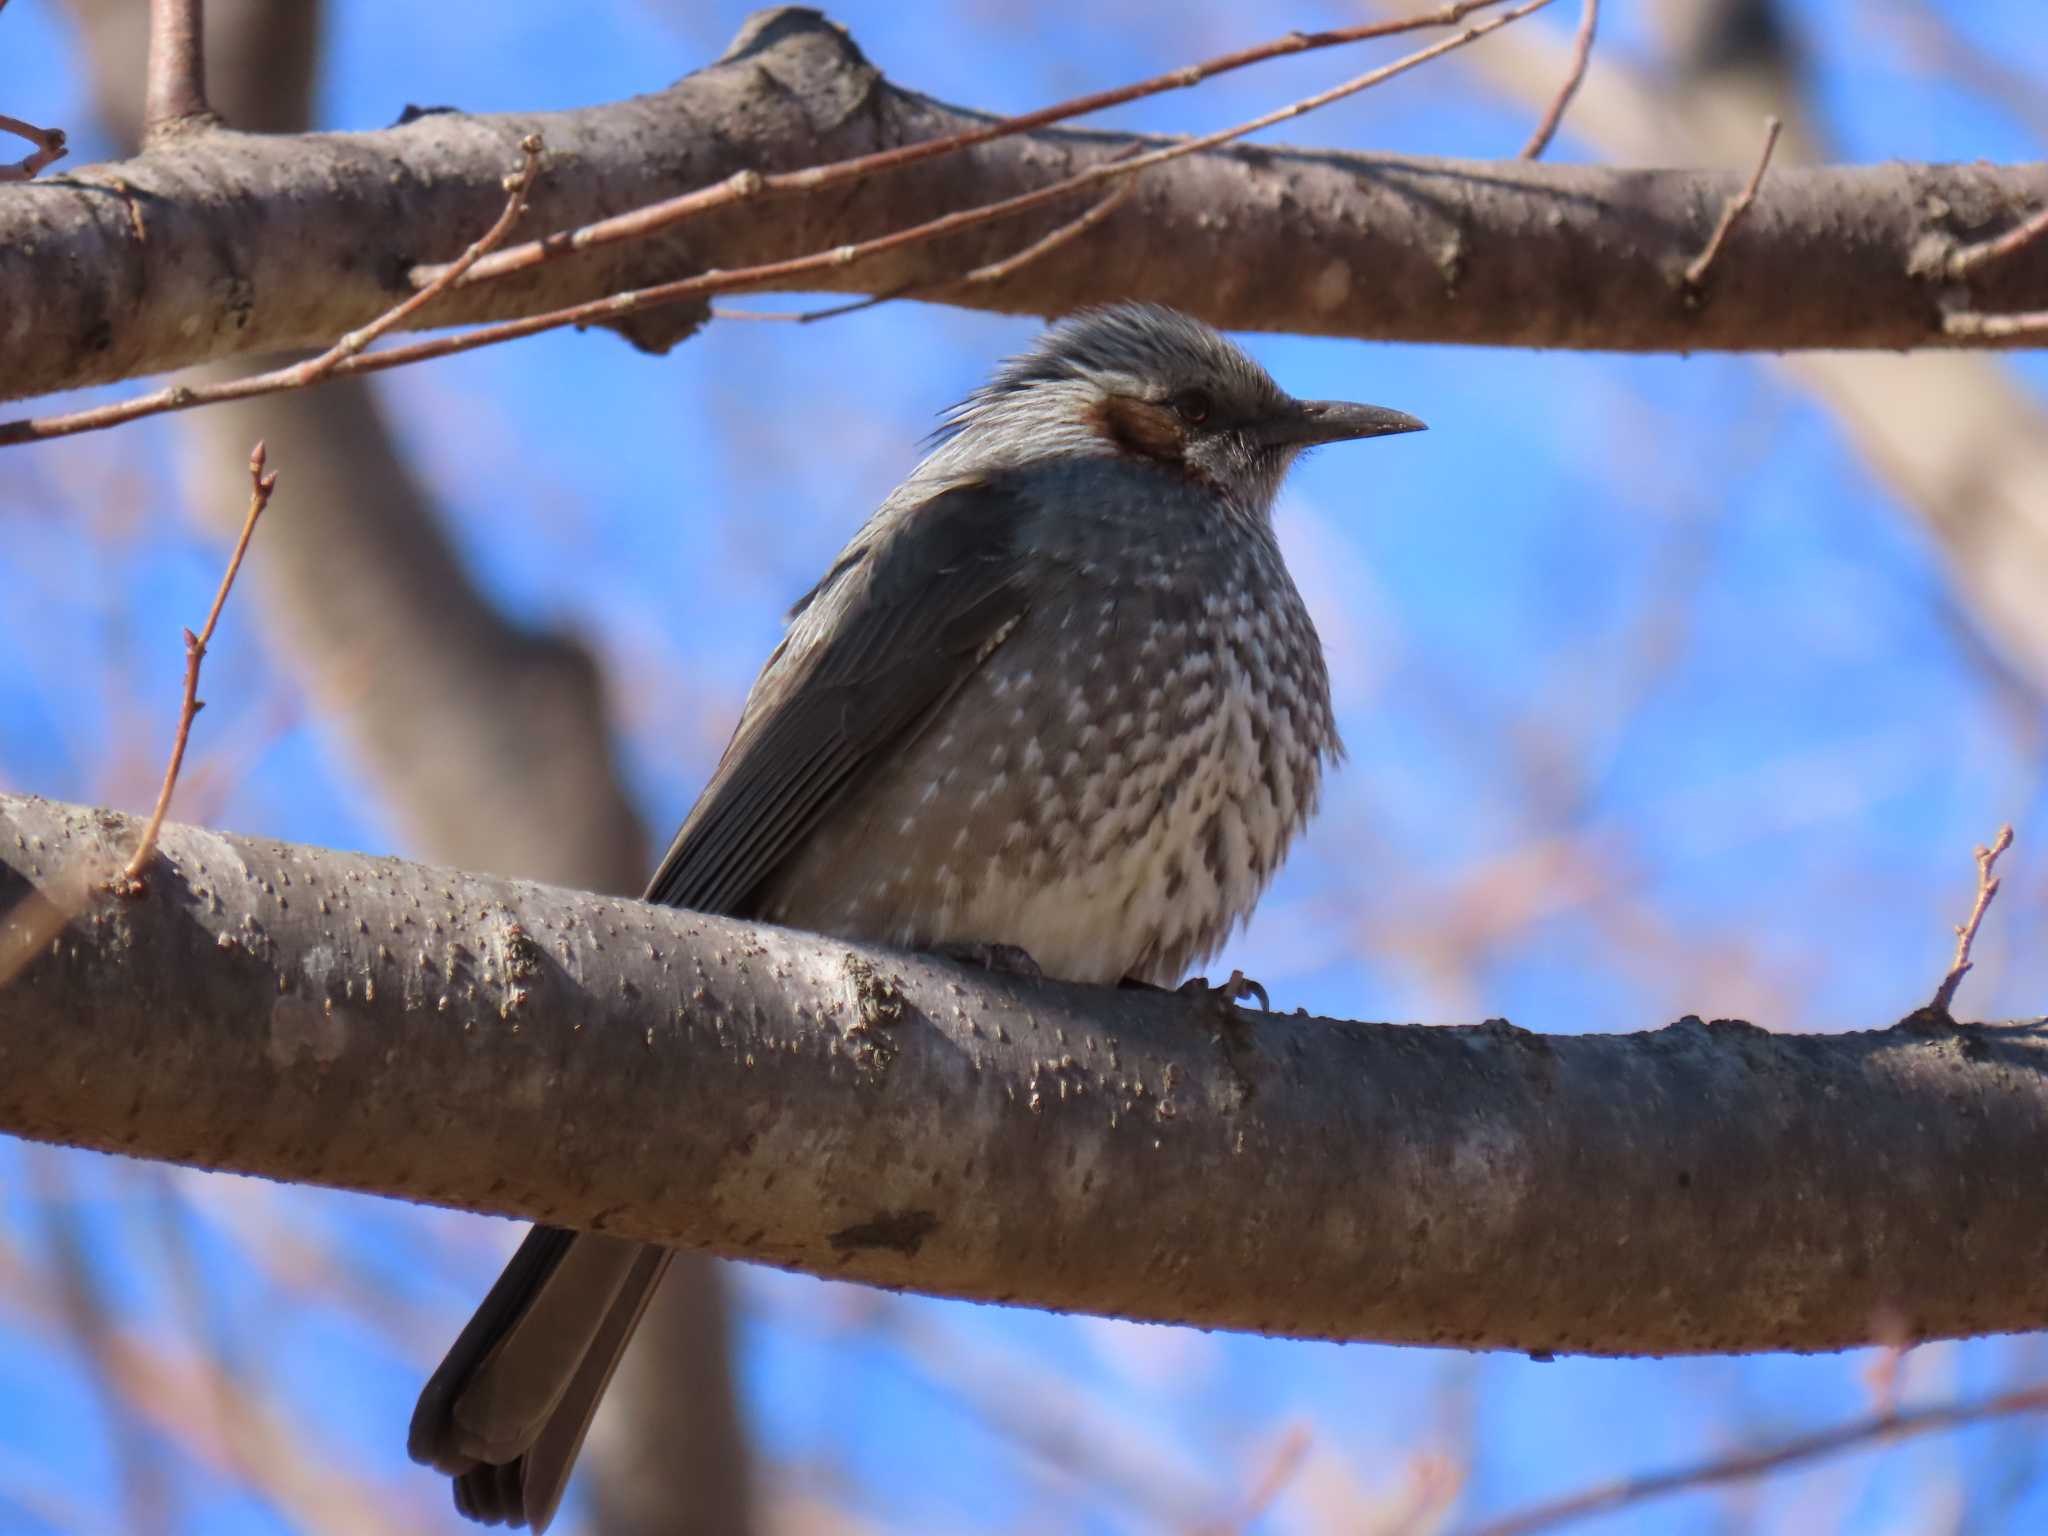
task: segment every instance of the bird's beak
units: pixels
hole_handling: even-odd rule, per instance
[[[1265,445],[1301,447],[1378,436],[1426,430],[1426,424],[1411,415],[1392,409],[1343,401],[1296,401],[1285,411],[1260,423],[1256,433]]]

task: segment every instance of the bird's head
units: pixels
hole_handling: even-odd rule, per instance
[[[1153,305],[1121,304],[1078,312],[1048,329],[1030,351],[1009,361],[953,414],[946,428],[948,457],[1015,464],[1046,456],[1079,453],[1120,458],[1202,485],[1255,515],[1269,512],[1285,472],[1306,448],[1336,441],[1421,430],[1425,423],[1396,410],[1347,402],[1298,400],[1283,391],[1257,363],[1212,328],[1177,311]]]

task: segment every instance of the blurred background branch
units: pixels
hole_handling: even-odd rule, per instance
[[[280,394],[178,419],[185,503],[226,537],[236,469],[228,443],[265,439],[291,463],[290,514],[272,518],[247,578],[270,645],[370,788],[394,813],[407,845],[427,860],[599,891],[636,895],[648,876],[650,837],[620,781],[599,665],[576,635],[513,624],[482,593],[443,531],[442,518],[393,435],[371,382],[342,379],[315,397]],[[687,1255],[672,1266],[592,1432],[588,1479],[602,1536],[667,1533],[744,1536],[752,1527],[750,1465],[730,1378],[724,1287],[712,1262]],[[207,92],[226,119],[244,131],[286,135],[309,130],[319,71],[320,6],[297,0],[212,0],[206,7]],[[148,9],[120,0],[73,0],[100,116],[120,143],[138,138]],[[194,382],[232,376],[221,368],[196,373]]]

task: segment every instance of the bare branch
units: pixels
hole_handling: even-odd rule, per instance
[[[1773,116],[1766,119],[1764,143],[1756,165],[1742,192],[1728,203],[1707,245],[1686,270],[1683,283],[1689,292],[1698,293],[1730,235],[1754,204],[1783,127],[1780,118]]]
[[[2009,1217],[2048,1198],[2048,1022],[1805,1037],[1692,1018],[1639,1035],[1534,1035],[1504,1023],[1426,1029],[1257,1014],[1227,1050],[1209,1005],[1109,988],[1033,984],[906,953],[645,904],[167,824],[147,894],[76,920],[0,993],[0,1132],[511,1214],[929,1293],[1277,1334],[1536,1351],[1638,1353],[1839,1348],[1884,1339],[1947,1337],[2048,1325],[2048,1228]],[[0,903],[44,888],[56,871],[130,845],[131,819],[24,797],[0,797]]]
[[[1553,0],[1524,0],[1511,9],[1464,27],[1460,32],[1337,84],[1231,126],[1133,156],[1128,149],[1052,185],[929,220],[869,241],[842,245],[788,261],[763,264],[749,271],[715,273],[639,293],[620,293],[607,300],[618,314],[687,298],[806,275],[832,267],[848,267],[872,256],[1033,210],[1083,190],[1223,146],[1351,97],[1450,53],[1548,6]],[[521,266],[533,266],[571,248],[589,231],[575,231],[522,248],[535,254]],[[502,276],[507,269],[484,262],[467,275],[471,285]],[[597,317],[562,311],[548,328]],[[438,283],[440,269],[417,269],[413,279],[420,282],[430,270]]]
[[[1176,304],[1228,328],[1496,344],[1654,349],[1953,346],[1983,342],[1943,330],[1937,278],[1961,234],[1996,225],[2008,208],[2048,203],[2048,168],[1867,166],[1777,171],[1714,268],[1715,303],[1688,305],[1675,290],[1742,178],[1724,174],[1213,148],[1164,163],[1133,159],[1104,181],[1145,164],[1136,217],[1078,240],[1008,282],[968,289],[962,302],[1011,312],[1054,313],[1116,295]],[[0,305],[28,325],[0,391],[16,397],[229,356],[328,343],[392,308],[394,276],[439,250],[458,251],[502,206],[501,170],[508,145],[537,130],[578,168],[539,189],[534,214],[545,226],[576,231],[682,193],[680,164],[699,188],[750,168],[767,175],[987,128],[988,120],[887,84],[835,28],[788,9],[753,21],[724,60],[653,97],[576,112],[491,119],[438,114],[379,134],[301,136],[191,135],[111,171],[81,172],[0,204]],[[1120,151],[1173,149],[1159,141],[1050,129],[989,143],[864,182],[861,198],[769,200],[642,240],[617,242],[495,282],[461,284],[432,308],[435,323],[611,321],[639,306],[701,299],[746,268],[754,285],[886,294],[1008,256],[1018,238],[985,222],[1024,207],[1009,200],[1064,187]],[[1978,274],[1983,307],[2017,312],[2048,306],[2048,255],[2039,243]],[[1321,264],[1297,283],[1254,281],[1307,249]],[[984,211],[886,244],[940,208]],[[631,335],[657,348],[687,333],[687,317]],[[127,202],[149,206],[146,240],[119,213]]]
[[[714,308],[712,317],[722,319],[810,324],[854,313],[902,298],[953,295],[978,285],[1002,281],[1102,222],[1128,199],[1134,184],[1126,180],[1081,215],[1007,257],[966,272],[956,279],[920,287],[909,287],[843,304],[805,311],[748,311]]]
[[[198,385],[179,383],[128,400],[52,417],[0,423],[0,445],[102,430],[141,418],[307,387],[322,380],[358,371],[366,348],[390,330],[412,318],[457,284],[468,270],[498,244],[525,212],[544,145],[539,135],[529,134],[522,139],[523,166],[505,177],[506,202],[496,221],[430,284],[392,306],[366,326],[347,333],[316,356],[264,373],[245,375]]]
[[[197,696],[201,664],[256,527],[274,489],[276,473],[265,474],[265,444],[257,442],[249,459],[251,492],[248,510],[212,605],[199,634],[185,630],[186,667],[182,703],[171,753],[156,803],[132,854],[116,883],[132,896],[154,852],[178,779],[193,722],[204,703]]]
[[[750,167],[707,187],[499,252],[471,274],[471,282],[483,282],[576,252],[623,240],[639,239],[718,208],[772,196],[814,192],[1095,113],[1139,99],[1194,86],[1221,75],[1287,55],[1335,47],[1431,27],[1453,25],[1475,11],[1500,4],[1505,0],[1459,0],[1422,15],[1318,33],[1298,32],[1123,87],[1085,95],[1038,110],[944,136],[790,172],[763,174]],[[437,279],[442,268],[425,264],[412,270],[411,281],[422,286]]]
[[[1455,35],[1320,92],[1231,127],[1132,157],[1119,155],[1050,186],[933,219],[873,239],[736,271],[716,271],[647,289],[625,292],[545,314],[368,354],[361,350],[373,339],[478,272],[488,251],[523,210],[532,168],[522,179],[506,182],[513,196],[496,225],[455,263],[439,269],[425,288],[307,363],[201,387],[175,385],[132,400],[57,416],[0,423],[0,447],[103,429],[140,418],[297,387],[324,378],[386,369],[465,352],[572,325],[614,324],[627,317],[683,301],[853,266],[869,258],[1034,210],[1080,191],[1209,149],[1342,100],[1464,46],[1549,4],[1553,0],[1523,0],[1522,5],[1466,27]],[[538,153],[539,138],[529,133],[521,143],[530,160]]]
[[[205,84],[203,0],[150,0],[150,33],[142,132],[145,144],[179,128],[212,123],[216,119],[207,102]]]
[[[0,183],[24,182],[32,180],[41,170],[68,153],[67,135],[60,129],[38,127],[16,118],[0,113],[0,130],[25,139],[38,146],[33,153],[16,162],[0,164]]]
[[[1545,153],[1584,77],[1588,67],[1597,29],[1599,0],[1582,0],[1580,21],[1575,36],[1568,72],[1529,139],[1520,152],[1520,159],[1537,160]]]
[[[1957,945],[1952,964],[1939,985],[1929,1006],[1931,1012],[1942,1018],[1948,1018],[1955,994],[1962,980],[1972,967],[1971,951],[1980,923],[2000,888],[2000,880],[1993,874],[1997,860],[2011,845],[2014,839],[2012,826],[2003,825],[1990,847],[1980,846],[1975,850],[1978,883],[1974,903],[1965,923],[1956,927]]]
[[[1466,1530],[1463,1536],[1529,1536],[1569,1525],[1588,1517],[1684,1491],[1755,1478],[1792,1466],[1850,1450],[2004,1417],[2048,1411],[2048,1385],[2036,1385],[1983,1399],[1878,1414],[1821,1431],[1791,1437],[1772,1446],[1707,1461],[1691,1467],[1614,1482]]]

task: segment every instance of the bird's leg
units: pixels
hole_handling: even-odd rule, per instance
[[[931,952],[960,963],[973,965],[995,974],[1008,975],[1036,982],[1044,979],[1042,970],[1033,957],[1022,947],[1010,944],[975,941],[938,944]]]

